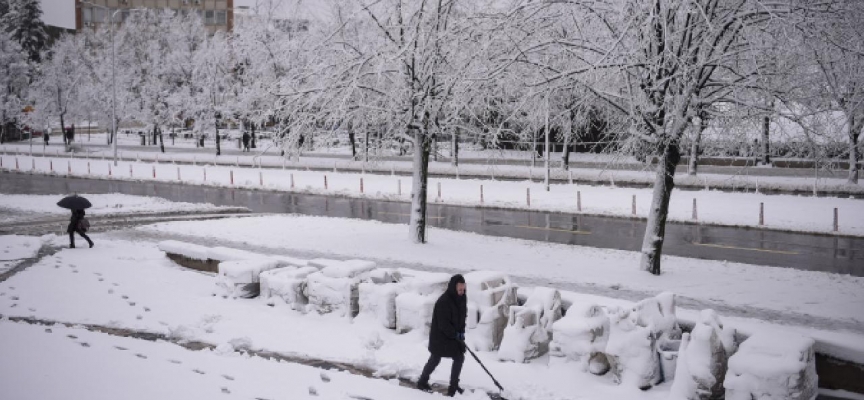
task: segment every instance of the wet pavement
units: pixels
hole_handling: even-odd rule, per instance
[[[284,213],[375,220],[390,223],[408,224],[409,203],[292,193],[219,188],[165,183],[111,181],[22,174],[2,173],[0,177],[0,193],[39,194],[96,193],[119,193],[144,196],[154,196],[176,201],[246,207],[258,213]],[[754,228],[721,227],[691,224],[668,223],[663,254],[703,259],[717,260],[864,276],[864,238],[774,231]],[[443,205],[429,203],[429,225],[446,229],[473,232],[485,235],[633,251],[640,250],[645,220],[534,211],[503,210]],[[434,232],[429,239],[434,241]]]

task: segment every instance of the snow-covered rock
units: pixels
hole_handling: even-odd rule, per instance
[[[308,275],[319,271],[313,267],[290,267],[274,269],[260,273],[261,298],[278,298],[296,310],[303,311],[308,303],[308,299],[304,293],[305,288]]]
[[[345,316],[354,317],[359,313],[359,297],[358,286],[376,266],[373,262],[358,260],[348,260],[344,261],[321,259],[309,260],[309,266],[322,267],[321,271],[308,275],[307,282],[304,292],[309,300],[309,305],[321,314],[339,311]]]
[[[225,261],[220,263],[218,273],[216,279],[217,286],[221,288],[226,296],[245,298],[249,298],[258,296],[260,292],[260,280],[259,276],[262,272],[267,271],[284,266],[284,264],[276,260],[264,258],[259,259],[231,261]]]
[[[753,399],[776,400],[784,399],[797,400],[812,400],[816,398],[818,389],[818,378],[815,365],[814,340],[810,338],[792,334],[773,334],[757,333],[743,342],[737,352],[729,359],[728,372],[725,379],[726,400],[748,400]]]
[[[498,352],[498,359],[519,362],[525,362],[548,352],[554,322],[561,318],[561,293],[554,289],[538,287],[531,294],[523,306],[510,306],[508,320]]]
[[[674,399],[701,400],[717,400],[725,398],[724,382],[727,372],[727,364],[729,356],[736,351],[734,340],[735,330],[730,328],[724,328],[717,314],[712,310],[703,310],[700,315],[700,319],[690,334],[686,334],[682,337],[678,353],[677,366],[670,396]]]
[[[660,362],[656,347],[657,338],[651,327],[642,326],[638,324],[639,318],[634,318],[632,309],[609,310],[610,322],[610,333],[606,348],[606,354],[614,380],[618,383],[637,387],[644,390],[652,387],[661,381]]]
[[[510,307],[517,304],[517,288],[507,275],[490,271],[474,271],[464,275],[466,283],[466,292],[468,303],[474,303],[479,313],[479,318],[476,327],[472,329],[472,343],[476,350],[485,351],[497,350],[500,346],[507,323],[510,311]]]
[[[609,339],[610,321],[605,309],[600,306],[592,304],[573,304],[568,310],[567,315],[557,321],[553,325],[552,341],[550,345],[551,355],[564,357],[581,363],[583,369],[599,375],[605,374],[610,369],[605,354],[607,343]]]

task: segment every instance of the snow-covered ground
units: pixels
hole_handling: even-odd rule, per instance
[[[2,155],[4,169],[17,170],[70,175],[117,179],[176,182],[191,184],[283,190],[332,195],[406,201],[410,199],[411,177],[355,173],[264,169],[230,166],[230,158],[221,158],[219,166],[211,166],[215,157],[207,157],[210,166],[200,165],[201,158],[193,165],[176,165],[164,159],[160,163],[122,162],[115,168],[110,162],[97,159],[73,159]],[[722,192],[716,190],[677,191],[672,194],[669,219],[673,221],[689,221],[719,225],[759,227],[760,203],[764,209],[764,228],[808,232],[833,233],[834,209],[838,210],[838,233],[859,236],[864,235],[864,201],[845,198]],[[429,182],[429,200],[446,204],[555,211],[577,213],[581,201],[581,212],[587,214],[632,217],[635,199],[635,216],[644,218],[648,214],[652,190],[646,189],[571,184],[552,185],[548,193],[542,183],[526,181],[502,181],[471,179],[431,178]],[[637,171],[616,171],[620,174],[642,174]],[[797,178],[770,178],[778,182]],[[697,219],[693,219],[695,199]]]
[[[40,239],[36,237],[14,235],[2,236],[2,240],[0,240],[0,275],[14,267],[25,259],[34,257],[38,252],[42,244]]]
[[[236,300],[214,296],[214,276],[177,267],[152,243],[105,239],[95,235],[101,246],[91,249],[64,249],[0,284],[0,313],[9,317],[24,317],[162,333],[172,338],[204,341],[228,349],[241,347],[352,364],[386,374],[416,379],[428,356],[425,334],[416,332],[399,335],[372,319],[357,318],[352,320],[333,314],[301,314],[284,305],[270,306],[262,299]],[[54,377],[68,369],[86,367],[93,360],[108,360],[103,368],[110,368],[115,360],[118,382],[104,380],[119,388],[132,378],[129,374],[153,375],[155,381],[141,380],[155,386],[168,378],[184,387],[176,390],[219,393],[224,386],[233,393],[276,399],[294,399],[293,392],[281,389],[295,382],[295,391],[306,391],[313,385],[324,398],[340,399],[339,391],[365,390],[359,394],[376,399],[396,398],[406,392],[386,382],[354,383],[337,373],[334,382],[344,379],[350,384],[328,387],[316,374],[300,367],[298,379],[284,377],[281,363],[241,362],[234,356],[182,353],[167,344],[145,344],[61,329],[46,335],[41,328],[9,327],[10,322],[0,321],[0,331],[16,339],[29,334],[35,338],[14,344],[22,349],[11,351],[13,361],[26,357],[27,350],[40,353],[33,365],[14,373],[6,355],[0,364],[7,365],[0,374],[0,394],[15,390],[10,382],[27,382]],[[644,393],[634,387],[616,385],[609,376],[599,377],[580,372],[580,364],[546,356],[527,364],[497,363],[497,354],[480,352],[480,357],[507,389],[508,399],[551,399],[572,398],[574,394],[587,399],[665,399],[670,385],[666,383]],[[497,392],[489,378],[473,360],[468,360],[461,376],[464,388]],[[70,375],[68,379],[81,379],[81,385],[88,388],[101,375],[82,371]],[[433,383],[447,382],[450,361],[444,360],[432,377]],[[39,367],[65,354],[75,358],[58,360],[42,374]],[[460,397],[480,400],[488,397],[481,392]],[[52,399],[52,389],[44,388],[36,391]],[[157,369],[165,369],[179,376],[171,379]],[[428,398],[417,391],[403,398]],[[161,389],[150,389],[144,392],[155,396]],[[235,381],[225,380],[221,375],[233,376]],[[119,351],[114,344],[129,349]],[[183,364],[171,365],[170,359]]]
[[[209,350],[191,351],[170,343],[145,341],[55,325],[48,327],[0,320],[0,352],[3,356],[0,366],[0,398],[20,400],[75,399],[111,400],[196,399],[328,399],[373,398],[377,400],[407,400],[436,398],[423,392],[399,386],[390,381],[370,379],[338,371],[324,371],[311,367],[245,356],[235,353],[221,353]],[[489,399],[484,395],[462,397],[466,399]]]

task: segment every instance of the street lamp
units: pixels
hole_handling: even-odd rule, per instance
[[[112,126],[112,141],[113,161],[115,168],[117,165],[117,154],[118,156],[117,145],[116,108],[116,79],[115,60],[116,56],[114,36],[114,24],[117,13],[123,11],[143,11],[147,9],[135,8],[130,9],[116,9],[111,15],[111,20],[109,25],[110,29],[112,52],[112,118],[111,122]],[[104,9],[110,11],[110,8],[87,1],[83,0],[79,0],[80,3],[89,5],[93,7]]]

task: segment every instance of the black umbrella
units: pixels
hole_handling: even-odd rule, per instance
[[[63,208],[72,209],[86,209],[91,207],[92,205],[89,200],[83,197],[76,195],[71,195],[73,196],[68,196],[59,201],[57,205]]]

